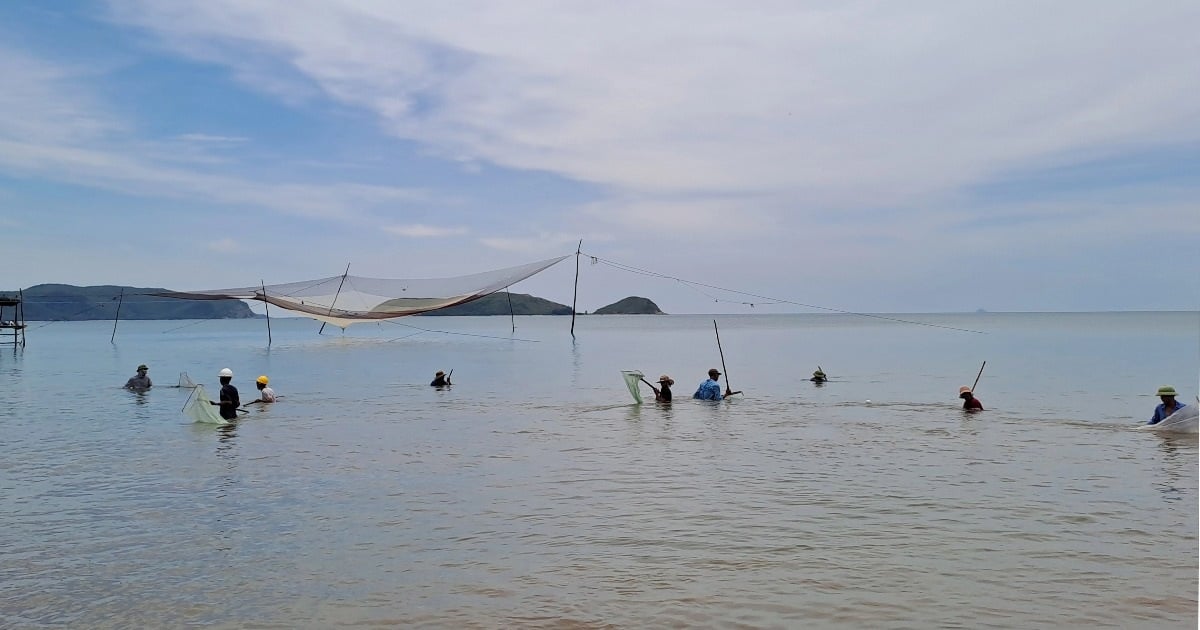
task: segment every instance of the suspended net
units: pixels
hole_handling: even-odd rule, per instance
[[[183,409],[184,413],[196,423],[217,424],[229,424],[229,421],[221,417],[217,411],[217,407],[212,404],[203,385],[196,385]]]
[[[500,290],[542,271],[567,257],[562,256],[528,264],[464,276],[432,279],[386,279],[357,276],[347,274],[307,281],[218,290],[155,293],[156,296],[197,300],[252,299],[344,328],[352,324],[414,315],[470,302]]]
[[[179,380],[177,385],[174,387],[181,388],[193,388],[197,387],[197,385],[186,372],[181,372],[179,376]]]
[[[640,390],[640,381],[645,377],[642,372],[635,370],[622,371],[623,378],[632,396],[637,404],[643,404],[643,399]]]

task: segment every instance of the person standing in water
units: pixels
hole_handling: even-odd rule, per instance
[[[439,370],[435,373],[435,377],[429,386],[438,387],[442,387],[451,385],[449,378],[444,371]]]
[[[827,382],[827,376],[822,370],[818,369],[818,370],[813,372],[812,376],[810,379],[811,382],[819,384]]]
[[[1161,403],[1156,408],[1152,417],[1146,424],[1150,425],[1158,424],[1180,409],[1187,406],[1183,403],[1176,401],[1177,392],[1173,386],[1162,386],[1157,390],[1156,395],[1160,397]]]
[[[694,399],[720,401],[725,396],[732,394],[727,387],[724,395],[718,382],[721,372],[713,368],[708,371],[708,379],[702,382],[693,396]]]
[[[974,397],[971,387],[963,386],[959,390],[959,397],[964,400],[963,409],[967,411],[983,411],[984,409],[980,400]]]
[[[152,380],[147,376],[148,368],[146,364],[140,364],[136,370],[136,375],[128,379],[124,387],[130,389],[140,391],[149,390],[152,386]]]
[[[666,374],[660,376],[659,382],[660,388],[655,388],[652,384],[651,387],[655,394],[655,400],[659,402],[671,402],[673,397],[670,387],[674,384],[674,380]]]
[[[260,394],[259,398],[250,403],[272,403],[276,402],[276,395],[273,389],[269,385],[269,378],[265,375],[260,375],[256,380],[256,386]]]
[[[211,404],[220,406],[219,413],[222,418],[226,420],[233,420],[237,418],[237,411],[241,404],[238,389],[231,383],[233,376],[233,372],[228,368],[222,368],[218,374],[221,387],[219,398],[219,402],[210,401]]]

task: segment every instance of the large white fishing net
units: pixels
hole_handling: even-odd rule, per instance
[[[408,316],[466,303],[493,293],[540,272],[568,256],[562,256],[528,264],[464,276],[432,279],[381,279],[346,274],[307,281],[229,289],[157,293],[153,295],[193,300],[250,299],[260,301],[344,328],[355,323]]]
[[[184,413],[196,423],[219,424],[227,424],[231,422],[221,417],[217,411],[217,407],[212,404],[203,385],[196,385],[183,409]]]
[[[1182,433],[1198,433],[1198,419],[1200,419],[1200,404],[1191,404],[1177,411],[1155,425],[1140,425],[1139,429],[1163,432]]]

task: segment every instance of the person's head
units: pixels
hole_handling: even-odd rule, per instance
[[[231,369],[227,368],[224,368],[219,371],[218,376],[219,380],[222,385],[228,384],[232,381],[233,373]]]
[[[256,380],[256,387],[260,390],[266,388],[269,382],[269,378],[265,375],[260,375]]]
[[[814,377],[812,378],[822,379],[826,378],[826,374],[822,371],[818,370],[813,372],[812,376]]]
[[[674,380],[666,374],[662,374],[658,380],[659,384],[665,387],[669,387],[674,384]]]
[[[436,379],[437,378],[441,378],[445,376],[445,372],[441,370],[438,370],[435,374]]]
[[[721,372],[713,368],[708,371],[708,375],[710,379],[714,380],[719,380]]]
[[[959,390],[959,397],[963,399],[969,399],[973,398],[973,394],[970,387],[962,386]]]
[[[1172,386],[1163,386],[1157,389],[1156,395],[1159,396],[1164,404],[1172,404],[1177,394],[1176,389]]]
[[[148,366],[144,364],[140,364],[136,369],[137,373],[142,376],[145,376],[148,371]]]

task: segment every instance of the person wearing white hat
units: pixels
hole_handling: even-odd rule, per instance
[[[236,386],[232,385],[233,372],[228,368],[222,368],[218,375],[221,386],[219,398],[219,402],[210,401],[211,404],[220,406],[219,413],[222,418],[228,420],[233,420],[237,418],[237,413],[238,409],[241,405],[239,393]]]
[[[1156,395],[1160,397],[1161,403],[1156,408],[1152,417],[1147,424],[1152,425],[1157,424],[1187,405],[1175,400],[1177,393],[1173,386],[1163,386],[1157,389]]]

